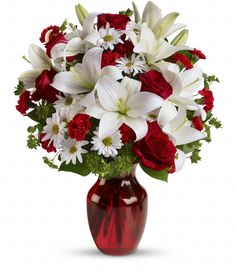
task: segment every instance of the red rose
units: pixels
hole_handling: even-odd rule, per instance
[[[27,102],[30,102],[31,101],[30,92],[28,91],[24,91],[19,97],[18,104],[16,105],[16,109],[23,115],[25,116],[27,112],[27,111],[29,108],[27,104]]]
[[[213,109],[214,105],[214,97],[212,91],[208,89],[204,88],[203,90],[199,91],[199,94],[203,96],[204,98],[204,102],[202,103],[206,106],[204,106],[204,110],[207,112]]]
[[[166,81],[161,73],[154,70],[152,70],[145,73],[140,74],[139,79],[142,83],[141,91],[145,91],[150,92],[156,94],[160,96],[164,99],[166,99],[172,94],[173,90],[171,85]]]
[[[122,143],[124,144],[130,141],[135,141],[136,137],[136,136],[133,130],[128,126],[124,124],[120,127],[120,131],[122,135]]]
[[[58,94],[58,91],[49,84],[51,84],[56,73],[53,71],[44,70],[39,76],[36,80],[36,91],[32,94],[32,98],[34,101],[38,101],[42,99],[51,102],[55,102],[57,99],[56,95]]]
[[[134,47],[133,43],[129,40],[125,40],[124,43],[125,44],[118,43],[120,44],[116,45],[113,51],[118,53],[122,56],[127,56],[127,57],[131,55],[133,52]]]
[[[104,27],[105,28],[107,23],[109,23],[111,28],[114,28],[120,30],[125,30],[127,24],[130,20],[129,16],[125,15],[113,14],[104,14],[106,13],[98,15],[98,19],[97,24],[98,29],[101,29],[99,28]]]
[[[47,55],[50,57],[51,57],[51,51],[52,47],[59,43],[67,43],[67,41],[64,36],[64,34],[63,34],[58,26],[50,26],[42,31],[40,39],[41,42],[44,43],[46,50]]]
[[[120,58],[120,54],[116,52],[112,51],[105,51],[102,56],[102,61],[101,65],[102,69],[103,67],[111,65],[114,66],[116,65],[116,60]]]
[[[190,51],[190,53],[196,56],[200,59],[206,59],[206,57],[201,51],[194,48],[194,50]]]
[[[193,64],[192,66],[190,59],[186,56],[180,53],[176,53],[175,55],[174,53],[173,59],[176,63],[179,62],[187,69],[191,69],[193,68]]]
[[[44,133],[41,133],[39,137],[42,148],[46,150],[48,153],[52,152],[56,152],[56,148],[54,146],[52,142],[49,144],[50,140],[42,141],[42,140],[45,135]]]
[[[148,168],[159,171],[163,170],[167,168],[173,168],[174,164],[176,149],[173,143],[166,134],[163,133],[157,123],[158,122],[152,122],[147,124],[149,126],[147,135],[142,140],[135,143],[134,147],[134,151],[140,160],[141,164]]]
[[[200,117],[199,116],[195,116],[194,118],[193,116],[192,123],[193,127],[198,130],[201,131],[204,129],[204,126],[202,122]]]
[[[84,140],[87,134],[91,127],[90,117],[88,115],[82,114],[78,114],[68,123],[67,128],[68,126],[68,133],[70,138],[74,138],[78,141],[80,141]]]

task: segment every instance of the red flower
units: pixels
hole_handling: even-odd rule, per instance
[[[129,16],[126,15],[112,14],[107,13],[106,15],[105,13],[103,14],[98,15],[98,19],[97,26],[99,30],[102,26],[103,27],[105,28],[107,23],[109,23],[111,28],[114,28],[120,30],[125,30],[127,24],[130,20]]]
[[[39,137],[42,148],[46,150],[48,153],[52,152],[56,152],[56,148],[54,146],[52,142],[49,144],[50,140],[42,141],[42,140],[45,135],[44,133],[41,133]]]
[[[113,51],[118,53],[122,56],[127,56],[127,57],[131,55],[133,52],[134,47],[133,43],[129,40],[125,40],[124,43],[125,44],[118,43],[120,44],[116,45]]]
[[[141,164],[148,168],[159,171],[163,170],[167,168],[173,168],[176,151],[176,149],[173,143],[166,134],[163,133],[157,123],[158,122],[152,122],[148,124],[149,128],[146,136],[142,140],[135,143],[134,147],[134,151],[140,160]]]
[[[28,91],[24,91],[19,97],[18,104],[16,105],[16,109],[23,115],[25,116],[29,107],[26,103],[31,101],[30,92]]]
[[[195,116],[194,118],[193,116],[192,123],[193,127],[198,130],[201,131],[204,129],[204,126],[202,122],[200,117],[199,116]]]
[[[53,71],[44,70],[36,80],[36,91],[32,94],[32,98],[34,101],[38,101],[42,99],[51,102],[55,102],[57,99],[56,95],[58,94],[58,91],[49,84],[51,84],[56,73]]]
[[[120,131],[122,135],[122,143],[124,144],[130,141],[134,141],[136,138],[136,136],[133,130],[128,126],[124,124],[120,127]]]
[[[116,52],[112,51],[105,51],[102,56],[102,62],[101,66],[102,68],[106,66],[112,65],[115,66],[116,64],[116,60],[120,58],[120,54]]]
[[[204,110],[207,112],[213,109],[214,105],[214,97],[212,91],[208,89],[204,88],[203,90],[199,91],[199,94],[203,96],[204,98],[204,102],[202,103],[206,106],[204,106]]]
[[[139,79],[142,83],[141,91],[145,91],[150,92],[156,94],[160,96],[164,99],[166,99],[172,94],[173,90],[171,85],[166,81],[161,73],[154,70],[152,70],[145,73],[141,74],[140,73]]]
[[[78,141],[80,141],[84,140],[87,134],[91,127],[90,117],[88,115],[82,114],[78,114],[68,123],[67,128],[68,126],[68,133],[70,138],[74,138]]]
[[[46,50],[47,55],[50,57],[51,57],[51,51],[52,47],[59,43],[67,43],[67,41],[65,38],[63,33],[61,32],[59,27],[57,26],[50,26],[42,31],[40,39],[41,42],[44,43]]]
[[[192,66],[190,59],[186,56],[180,53],[176,53],[173,57],[173,58],[176,63],[179,62],[187,69],[189,69],[193,68],[193,64]]]
[[[190,51],[190,53],[196,56],[200,59],[206,59],[206,57],[201,51],[194,48],[194,50]]]

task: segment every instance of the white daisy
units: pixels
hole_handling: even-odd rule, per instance
[[[49,143],[49,145],[52,141],[55,148],[59,148],[61,144],[61,140],[62,142],[64,139],[65,132],[66,130],[65,123],[61,121],[60,115],[58,113],[54,113],[51,118],[47,118],[46,123],[48,124],[44,127],[43,132],[45,135],[42,139],[42,141],[50,140]]]
[[[115,28],[110,28],[110,26],[108,22],[106,25],[106,28],[102,27],[99,30],[99,32],[101,39],[99,43],[100,43],[100,46],[106,50],[111,49],[109,50],[113,50],[114,49],[114,45],[121,43],[123,44],[124,43],[121,39],[122,34],[123,36],[123,32],[121,31],[115,30]]]
[[[98,151],[98,155],[102,155],[106,157],[115,157],[118,153],[117,149],[120,149],[123,145],[121,138],[122,136],[120,132],[118,131],[109,136],[102,137],[100,136],[98,131],[96,131],[94,132],[95,136],[92,139],[91,144],[92,142],[93,146],[91,149],[92,150]]]
[[[72,162],[75,166],[77,158],[80,163],[83,163],[82,154],[86,154],[88,151],[82,148],[84,146],[88,144],[90,142],[86,141],[77,141],[74,139],[68,138],[68,139],[62,142],[61,144],[63,149],[60,155],[61,160],[62,162],[66,162],[67,166],[72,160]]]
[[[63,116],[63,114],[72,113],[70,114],[75,115],[78,113],[82,106],[79,103],[79,96],[77,95],[68,94],[64,94],[64,97],[60,95],[57,95],[58,100],[54,103],[54,106],[58,112],[60,112]]]
[[[126,57],[122,57],[116,61],[117,65],[116,66],[123,72],[127,74],[133,74],[134,76],[141,72],[147,71],[148,69],[147,64],[146,66],[146,61],[139,55],[132,54],[131,58],[130,59]]]

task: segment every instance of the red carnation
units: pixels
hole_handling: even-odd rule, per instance
[[[187,69],[189,69],[193,68],[193,64],[192,66],[190,59],[186,56],[180,53],[176,53],[173,57],[173,59],[176,63],[179,62]]]
[[[125,44],[120,43],[117,45],[115,47],[113,51],[118,53],[122,56],[127,56],[127,57],[131,55],[133,52],[134,47],[133,43],[129,40],[125,40],[124,43]]]
[[[141,74],[140,73],[139,79],[142,83],[141,91],[145,91],[150,92],[156,94],[160,96],[164,99],[166,99],[172,94],[173,90],[171,85],[166,81],[161,73],[154,70],[152,70],[145,73]]]
[[[42,31],[40,39],[41,42],[44,43],[46,50],[47,55],[50,57],[51,57],[51,51],[52,47],[59,43],[67,43],[67,41],[64,36],[64,34],[63,34],[58,26],[50,26]]]
[[[204,88],[203,90],[199,91],[199,94],[203,96],[204,100],[203,104],[205,105],[204,108],[205,111],[207,112],[213,109],[214,105],[214,97],[212,91],[208,89]]]
[[[148,132],[146,136],[142,140],[135,143],[134,147],[134,151],[140,160],[141,164],[148,168],[159,171],[169,168],[173,168],[175,159],[176,149],[173,143],[166,134],[163,133],[157,123],[158,122],[152,122],[148,124]]]
[[[115,14],[111,14],[107,13],[106,15],[105,13],[103,14],[98,15],[98,19],[97,24],[98,29],[101,29],[99,28],[104,27],[105,28],[107,23],[109,23],[111,28],[114,28],[120,30],[125,30],[127,25],[127,24],[130,20],[129,16],[125,15]]]
[[[193,116],[192,123],[193,127],[198,130],[201,131],[204,129],[204,126],[202,122],[200,117],[199,116],[195,116],[194,118]]]
[[[130,141],[134,141],[136,138],[136,136],[133,130],[128,126],[124,124],[120,127],[120,131],[122,135],[122,143],[124,144]]]
[[[78,114],[68,123],[67,128],[68,126],[68,133],[70,138],[74,138],[78,141],[80,141],[84,140],[87,134],[91,127],[90,117],[88,115],[82,114]]]
[[[106,66],[112,65],[115,66],[116,64],[116,60],[120,58],[120,54],[116,52],[112,51],[105,51],[102,56],[102,62],[101,66],[102,68]]]
[[[41,133],[39,137],[42,148],[46,150],[48,153],[52,152],[56,152],[56,148],[54,146],[52,142],[49,144],[50,140],[42,141],[42,140],[45,135],[44,133]]]
[[[19,97],[18,104],[16,105],[16,109],[23,115],[25,116],[29,107],[26,103],[31,101],[30,92],[28,91],[24,91]]]
[[[190,53],[196,56],[200,59],[206,59],[205,53],[204,55],[201,51],[194,48],[194,50],[190,51]]]
[[[34,101],[38,101],[42,99],[50,102],[54,102],[58,99],[57,98],[58,91],[49,84],[51,84],[56,73],[53,71],[44,70],[39,76],[36,80],[36,91],[32,94],[32,98]]]

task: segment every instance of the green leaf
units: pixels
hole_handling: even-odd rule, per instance
[[[67,29],[67,26],[68,22],[66,18],[60,27],[60,31],[63,32]]]
[[[21,81],[19,81],[17,86],[15,88],[14,94],[18,96],[22,94],[24,91],[24,87],[25,87],[23,82]]]
[[[222,128],[222,124],[220,120],[219,121],[216,117],[212,117],[209,122],[209,124],[213,126],[217,129]]]
[[[82,176],[86,176],[90,174],[90,172],[87,168],[84,163],[81,163],[77,161],[78,162],[74,165],[73,163],[69,163],[67,166],[65,162],[63,162],[59,168],[59,171],[72,172],[78,174]]]
[[[58,169],[58,166],[55,164],[54,164],[53,160],[52,160],[47,157],[43,157],[43,160],[46,165],[49,165],[47,166],[53,169]]]
[[[40,123],[41,122],[40,118],[37,113],[37,110],[35,109],[31,111],[27,114],[28,117],[36,122]]]
[[[168,182],[168,174],[169,168],[165,169],[161,171],[158,171],[147,168],[145,166],[141,165],[140,164],[141,168],[145,171],[144,172],[153,178],[163,181]]]
[[[127,11],[120,11],[119,14],[121,15],[125,15],[131,17],[133,15],[133,11],[129,9],[125,10]]]

